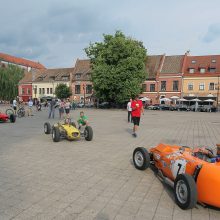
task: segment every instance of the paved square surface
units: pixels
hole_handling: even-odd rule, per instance
[[[204,208],[199,205],[191,210],[184,211],[177,207],[174,201],[172,192],[167,186],[162,184],[150,169],[142,172],[135,169],[131,161],[133,149],[138,146],[144,146],[148,148],[160,142],[193,146],[204,145],[215,146],[216,142],[220,143],[220,113],[171,112],[161,111],[146,111],[142,118],[138,138],[132,138],[131,133],[132,125],[126,121],[127,112],[122,110],[98,110],[86,109],[85,111],[89,118],[94,131],[94,139],[90,143],[84,140],[71,142],[64,140],[58,143],[53,143],[51,136],[43,134],[43,124],[47,120],[47,111],[38,112],[32,117],[18,119],[15,124],[8,123],[0,124],[0,219],[50,219],[115,220],[145,220],[152,219],[156,220],[163,219],[168,220],[173,219],[180,220],[197,219],[201,220],[205,219],[220,220],[220,211],[212,208]],[[70,112],[76,120],[80,110]],[[57,120],[50,119],[51,124]]]

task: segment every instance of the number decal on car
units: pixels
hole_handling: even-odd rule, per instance
[[[173,175],[174,179],[175,177],[176,179],[177,175],[185,173],[186,166],[187,162],[185,159],[178,159],[174,161],[171,166],[171,171]]]

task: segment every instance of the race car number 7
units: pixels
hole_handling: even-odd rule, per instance
[[[174,178],[178,177],[176,176],[183,173],[185,173],[186,165],[187,163],[185,159],[177,159],[179,160],[175,160],[172,164],[171,167],[171,171],[173,175]]]

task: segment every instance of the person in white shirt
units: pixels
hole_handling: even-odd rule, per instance
[[[131,114],[132,110],[131,105],[132,99],[130,99],[130,100],[127,104],[128,118],[128,123],[133,121],[132,120]]]
[[[17,109],[17,102],[16,98],[14,98],[13,103],[13,108],[15,112],[16,115]]]
[[[33,101],[30,97],[28,104],[29,111],[28,112],[28,116],[33,116],[32,108],[33,106]]]

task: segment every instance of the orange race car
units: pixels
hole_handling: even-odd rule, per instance
[[[165,182],[174,188],[175,199],[178,206],[183,209],[189,209],[195,207],[197,202],[204,205],[211,205],[220,208],[220,145],[217,145],[217,152],[216,156],[211,149],[203,147],[192,149],[185,146],[172,146],[164,144],[160,144],[157,146],[152,148],[148,151],[146,148],[140,147],[136,148],[133,153],[133,162],[135,167],[140,170],[145,170],[152,164],[158,172],[158,177]]]

